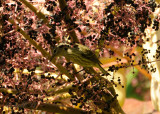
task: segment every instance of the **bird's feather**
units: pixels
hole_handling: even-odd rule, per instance
[[[81,53],[81,54],[83,57],[92,61],[99,64],[102,64],[94,53],[87,47],[83,45],[79,44],[76,43],[74,46],[74,48],[77,48]]]

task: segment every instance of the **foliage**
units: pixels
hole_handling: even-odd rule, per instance
[[[112,64],[112,62],[102,62],[103,64],[108,65],[108,72],[115,72],[119,69],[134,66],[144,74],[149,77],[148,71],[154,72],[154,70],[143,63],[149,63],[144,55],[150,51],[142,48],[143,43],[148,41],[141,38],[145,35],[145,29],[149,26],[153,26],[153,29],[158,30],[159,26],[159,17],[156,17],[153,22],[151,21],[153,12],[157,6],[155,2],[153,1],[146,2],[142,0],[98,0],[47,0],[43,1],[25,0],[0,0],[0,12],[1,10],[0,25],[1,32],[0,43],[0,103],[3,110],[3,106],[19,107],[18,112],[30,111],[27,109],[36,109],[51,112],[70,113],[68,112],[79,113],[99,112],[108,113],[123,113],[123,112],[118,103],[116,94],[113,88],[117,84],[105,78],[106,76],[91,68],[87,68],[77,67],[63,57],[60,57],[55,60],[50,61],[53,49],[60,43],[66,43],[73,45],[79,43],[88,47],[98,55],[101,57],[110,59],[110,58],[115,57],[116,64]],[[37,74],[35,69],[39,67],[44,72]],[[157,59],[160,57],[157,52]],[[28,72],[24,73],[27,68]],[[63,78],[65,74],[67,78]],[[138,52],[139,49],[143,51]]]

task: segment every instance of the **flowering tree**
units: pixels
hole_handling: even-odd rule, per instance
[[[10,106],[11,111],[15,111],[15,108],[18,112],[31,111],[27,109],[40,110],[50,112],[71,113],[87,113],[91,112],[108,113],[124,113],[117,100],[118,93],[117,95],[113,87],[118,85],[112,80],[114,79],[109,80],[107,75],[103,74],[97,70],[92,68],[83,68],[82,66],[78,66],[62,57],[51,60],[53,50],[61,43],[66,43],[72,46],[76,43],[79,43],[90,48],[98,56],[102,58],[107,58],[111,62],[106,62],[105,59],[101,59],[103,64],[107,66],[106,70],[111,73],[130,66],[134,66],[147,76],[150,77],[148,66],[143,64],[148,62],[144,55],[149,52],[143,48],[142,54],[139,54],[136,50],[137,46],[140,49],[145,41],[141,36],[145,36],[145,30],[147,27],[152,25],[155,30],[159,30],[159,17],[157,17],[152,24],[152,15],[158,5],[153,1],[133,0],[61,0],[41,0],[37,1],[33,0],[0,0],[0,35],[1,33],[0,42],[0,95],[1,113],[3,110],[4,106]],[[37,73],[39,67],[42,71],[41,73]],[[118,79],[118,83],[120,84],[122,80]],[[116,65],[112,63],[116,61]]]

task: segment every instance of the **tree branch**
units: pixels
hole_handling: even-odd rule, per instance
[[[43,13],[39,11],[31,4],[27,1],[25,0],[19,0],[24,4],[31,10],[36,14],[39,19],[43,19],[44,21],[44,23],[46,23],[48,27],[51,27],[49,24],[48,20]]]
[[[17,27],[17,31],[21,33],[28,41],[29,39],[30,44],[31,44],[37,48],[35,49],[37,49],[41,52],[43,56],[49,59],[51,58],[51,57],[48,52],[45,51],[47,50],[45,50],[32,39],[31,40],[30,36],[25,33],[14,21],[15,20],[9,19],[8,21]],[[60,72],[66,75],[69,79],[73,80],[73,78],[71,74],[70,75],[66,69],[64,69],[64,67],[54,61],[56,60],[54,59],[53,58],[51,62],[57,67]]]
[[[65,20],[71,20],[71,19],[67,11],[68,10],[64,10],[67,6],[67,4],[65,0],[58,0],[59,2],[61,11],[65,11],[63,12],[67,15],[65,15],[65,19],[64,20],[67,25],[69,23]],[[75,28],[71,26],[67,26],[68,31],[72,30],[73,31],[69,32],[70,37],[72,38],[72,42],[74,43],[78,43],[79,41],[75,32],[73,29]]]

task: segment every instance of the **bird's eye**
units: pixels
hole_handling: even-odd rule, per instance
[[[61,45],[61,46],[58,47],[61,48],[65,45]]]
[[[56,53],[56,49],[52,52],[55,53]]]
[[[78,48],[78,45],[75,45],[72,47],[77,48]]]
[[[67,50],[69,48],[65,47],[64,50]]]

